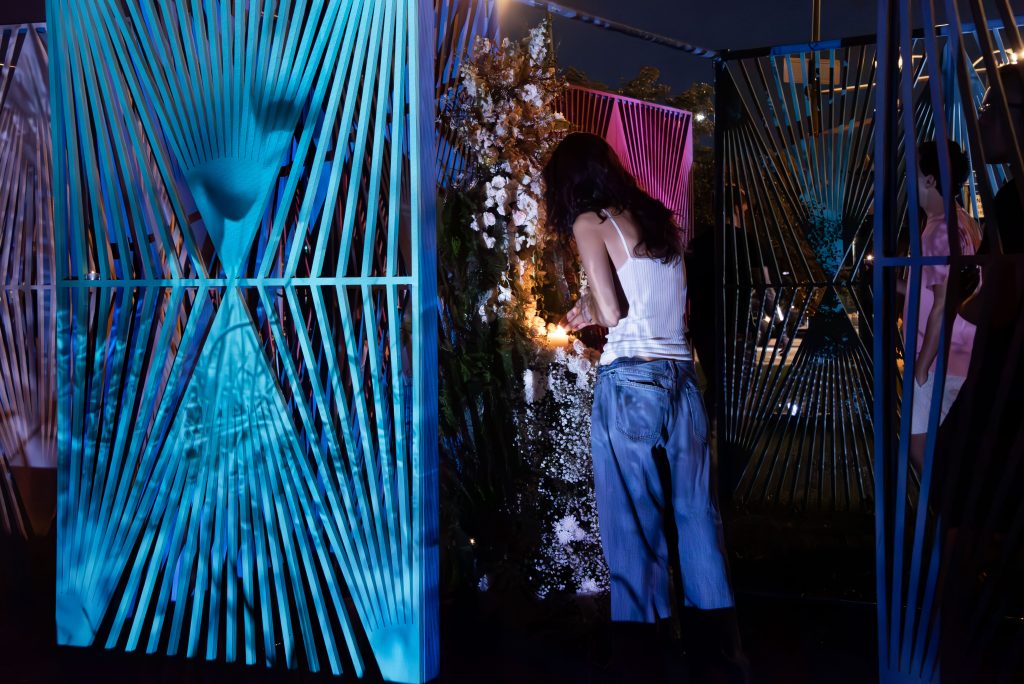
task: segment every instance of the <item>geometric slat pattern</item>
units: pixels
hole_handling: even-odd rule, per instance
[[[870,511],[874,489],[871,454],[874,433],[871,341],[873,241],[872,224],[876,49],[872,43],[847,40],[806,46],[725,53],[719,75],[723,218],[725,227],[721,244],[723,307],[723,446],[730,469],[735,469],[735,499],[745,505],[837,511]],[[909,109],[917,142],[936,137],[936,111],[931,100],[924,39],[912,36],[907,42]],[[985,65],[977,31],[964,29],[963,42],[970,85],[962,99],[979,105],[985,89]],[[909,190],[904,174],[894,180],[895,218],[890,228],[897,243],[919,254],[917,231],[910,231]],[[959,90],[950,90],[942,109],[949,136],[970,147]],[[938,31],[942,79],[951,78],[949,29]],[[972,177],[965,206],[977,216],[982,189]],[[983,171],[990,183],[1001,184],[1007,171],[990,166]],[[898,168],[905,168],[901,128],[894,154]],[[1008,37],[996,27],[992,41],[1005,54]],[[912,494],[920,484],[914,476],[908,486]]]
[[[357,674],[376,666],[391,681],[421,682],[437,671],[436,291],[434,257],[434,7],[424,0],[227,0],[169,4],[155,0],[56,0],[48,4],[48,25],[58,47],[50,62],[55,165],[58,292],[58,637],[60,642]],[[374,657],[368,661],[357,645],[366,640]]]
[[[872,171],[874,48],[870,45],[818,44],[811,48],[729,56],[718,72],[723,215],[721,230],[723,336],[723,443],[737,477],[735,497],[742,504],[805,510],[866,511],[871,506],[872,359],[858,320],[865,312],[863,276],[870,259],[870,224],[867,220],[872,198]]]
[[[672,211],[676,222],[683,231],[684,243],[689,239],[692,228],[690,177],[693,159],[692,128],[692,114],[682,110],[609,93],[570,85],[554,106],[572,123],[573,129],[601,136],[608,141],[643,188]]]
[[[939,430],[940,389],[932,396],[929,437],[919,478],[908,465],[909,417],[899,406],[912,400],[915,348],[899,349],[895,314],[903,305],[895,295],[895,275],[898,268],[909,272],[910,309],[905,338],[914,338],[923,259],[915,231],[910,231],[909,250],[898,241],[890,226],[906,221],[913,226],[920,211],[915,192],[899,193],[894,190],[916,175],[913,160],[904,163],[906,140],[955,138],[967,148],[975,171],[966,205],[984,217],[990,255],[946,257],[941,263],[950,264],[950,287],[955,289],[961,265],[1003,262],[1019,272],[1024,266],[1021,254],[1000,254],[993,197],[1007,181],[1022,187],[1024,164],[1020,148],[1008,167],[987,165],[975,113],[987,86],[995,91],[993,116],[1009,130],[1010,113],[997,104],[1006,101],[999,81],[990,77],[998,65],[1014,61],[1024,48],[1020,33],[1021,18],[1013,16],[1009,1],[997,0],[999,20],[989,21],[982,3],[971,1],[963,11],[948,2],[939,15],[931,2],[880,2],[875,157],[885,161],[877,165],[874,232],[879,254],[874,280],[878,316],[874,322],[877,583],[880,669],[882,682],[932,681],[1021,681],[1024,631],[1019,624],[1022,606],[1020,550],[1024,541],[1024,502],[1020,499],[1024,446],[1020,405],[1007,401],[1024,341],[1024,326],[1017,311],[1006,333],[1014,340],[1004,361],[1005,377],[978,389],[987,397],[972,397],[970,380],[956,402],[971,407],[978,401],[989,411],[990,428],[979,433],[953,421]],[[935,117],[907,116],[901,105],[921,80],[928,82],[924,97]],[[1000,323],[984,317],[978,324],[973,354],[993,353],[985,339]],[[948,332],[941,338],[936,370],[936,388],[942,388],[948,357]],[[939,434],[950,441],[940,447],[956,465],[954,471],[936,467]],[[955,510],[957,491],[970,494],[954,521],[943,519]],[[924,69],[902,69],[916,51]],[[999,429],[1012,433],[1001,448],[992,441]],[[924,31],[923,38],[911,37],[914,24],[938,28]],[[941,175],[948,178],[949,159],[941,154]],[[1021,226],[1002,226],[1004,234],[1020,231]],[[956,302],[948,297],[947,315],[951,318]]]
[[[459,80],[461,61],[471,48],[476,37],[481,36],[496,42],[499,31],[496,0],[434,0],[434,12],[436,24],[435,98],[438,106],[438,131],[436,175],[440,188],[447,188],[466,169],[466,152],[458,147],[454,133],[442,113],[446,100],[455,101],[459,97],[461,86]]]
[[[42,25],[0,27],[0,508],[0,534],[46,535],[55,515],[53,492],[56,469],[56,414],[55,337],[56,303],[54,268],[50,118],[47,71],[47,36]]]

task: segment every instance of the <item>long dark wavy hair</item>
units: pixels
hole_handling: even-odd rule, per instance
[[[589,133],[571,133],[558,145],[544,169],[545,192],[548,226],[561,236],[572,237],[574,221],[583,213],[594,212],[605,219],[605,210],[611,210],[615,213],[628,212],[641,231],[641,238],[636,250],[637,256],[652,258],[668,263],[678,260],[682,255],[681,233],[674,222],[672,213],[665,205],[642,190],[632,176],[623,166],[617,154],[603,138]]]

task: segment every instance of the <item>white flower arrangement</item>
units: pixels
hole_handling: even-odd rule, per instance
[[[541,201],[540,169],[549,153],[568,129],[568,122],[554,110],[554,102],[565,86],[549,62],[550,26],[544,21],[518,43],[505,38],[497,46],[485,38],[478,38],[460,68],[461,97],[451,118],[457,122],[453,128],[475,167],[474,176],[481,179],[479,212],[470,225],[488,249],[508,249],[508,266],[505,272],[506,280],[516,277],[514,296],[499,299],[504,317],[514,317],[513,310],[519,307],[529,307],[533,298],[537,250],[543,249],[545,217]]]
[[[478,303],[478,314],[485,323],[499,317],[520,324],[533,344],[533,358],[522,372],[522,400],[515,409],[516,449],[524,455],[537,482],[536,501],[518,500],[519,510],[536,507],[544,522],[531,573],[538,597],[562,590],[590,594],[607,590],[608,578],[600,543],[589,446],[589,419],[596,368],[593,353],[578,341],[566,345],[564,333],[538,315],[543,250],[548,243],[541,171],[548,155],[570,126],[554,105],[564,86],[550,61],[550,24],[543,22],[518,43],[505,38],[498,46],[480,37],[459,70],[461,89],[449,122],[469,160],[468,187],[475,209],[469,226],[485,247],[502,257],[499,283]],[[485,574],[477,588],[486,592],[489,580]]]

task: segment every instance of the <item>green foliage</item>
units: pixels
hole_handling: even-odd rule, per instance
[[[516,542],[517,530],[509,528],[508,507],[525,475],[525,463],[516,450],[512,409],[521,394],[519,379],[527,359],[527,340],[517,323],[501,317],[480,317],[480,306],[499,281],[507,258],[501,250],[488,249],[469,226],[477,205],[466,193],[452,192],[443,198],[438,234],[439,297],[442,302],[439,349],[439,412],[441,451],[442,523],[446,548],[446,573],[450,589],[466,589],[478,574],[472,565],[477,562],[491,564]],[[470,550],[469,540],[486,536],[488,544]]]
[[[624,82],[618,92],[623,95],[641,100],[653,102],[663,102],[672,90],[672,86],[668,84],[659,82],[661,72],[657,67],[645,66],[640,69],[639,74],[633,78]]]
[[[575,67],[570,67],[563,72],[563,77],[569,84],[585,88],[602,91],[609,91],[609,86],[605,83],[591,79],[585,72]]]
[[[715,110],[714,106],[715,96],[714,86],[707,83],[697,83],[677,95],[665,98],[665,103],[671,106],[691,112],[694,116],[694,125],[695,133],[699,136],[708,136],[714,134],[715,116]]]
[[[710,227],[715,225],[714,208],[714,155],[712,149],[704,147],[696,148],[691,170],[693,213],[694,227]]]

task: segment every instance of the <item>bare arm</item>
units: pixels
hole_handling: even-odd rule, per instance
[[[565,317],[569,328],[574,331],[593,325],[611,327],[617,324],[621,318],[621,308],[619,304],[612,261],[607,249],[605,239],[605,228],[595,213],[586,213],[577,218],[573,228],[579,253],[589,284],[589,293],[582,298]]]
[[[933,303],[927,319],[925,334],[921,349],[915,364],[915,378],[919,386],[923,385],[927,379],[929,370],[937,355],[941,331],[948,281],[944,280],[931,288],[934,296]]]

